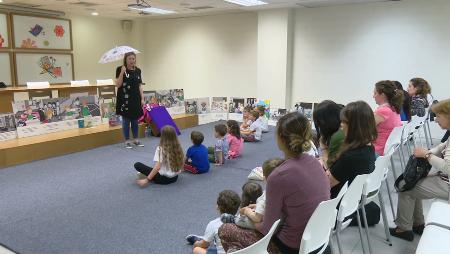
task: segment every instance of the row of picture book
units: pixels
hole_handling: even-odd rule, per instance
[[[96,96],[82,96],[78,95],[68,98],[58,98],[31,100],[13,102],[13,112],[0,115],[0,141],[33,136],[73,129],[81,127],[79,121],[83,121],[82,127],[89,127],[104,124],[116,125],[120,123],[120,117],[115,114],[115,100],[106,101]],[[164,106],[172,116],[182,114],[198,114],[199,124],[206,124],[212,122],[231,119],[242,122],[244,108],[251,107],[264,106],[269,124],[275,125],[279,118],[292,111],[298,111],[311,119],[314,104],[299,102],[292,109],[270,108],[270,101],[255,98],[223,97],[210,97],[185,99],[183,89],[174,89],[170,90],[148,91],[144,92],[145,108],[149,110],[155,106]]]

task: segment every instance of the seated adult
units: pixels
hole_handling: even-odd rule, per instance
[[[398,90],[400,90],[403,94],[403,103],[400,114],[401,120],[402,121],[408,121],[408,123],[411,119],[411,98],[407,91],[404,90],[402,84],[398,81],[392,81]]]
[[[285,161],[273,171],[267,179],[266,192],[266,209],[262,224],[255,224],[257,231],[239,228],[234,224],[224,224],[219,231],[219,236],[226,252],[242,249],[252,244],[261,238],[263,234],[267,234],[275,221],[282,218],[282,223],[277,232],[272,239],[272,243],[278,248],[268,249],[272,253],[278,253],[275,249],[284,254],[298,254],[302,235],[308,221],[314,211],[320,202],[329,199],[330,191],[329,181],[322,167],[317,159],[303,153],[311,148],[311,128],[308,119],[301,114],[294,112],[284,116],[278,121],[276,135],[279,149],[284,153]]]
[[[403,102],[403,95],[402,91],[398,90],[392,81],[385,80],[387,81],[381,81],[375,84],[375,87],[373,97],[378,106],[374,113],[378,137],[374,142],[375,152],[379,155],[384,155],[384,151],[385,145],[391,133],[394,128],[402,125],[400,114]]]
[[[314,109],[313,116],[314,123],[321,150],[321,160],[325,168],[329,168],[335,160],[341,146],[345,138],[344,133],[340,128],[341,123],[340,118],[340,113],[343,107],[330,100],[325,100],[317,105]]]
[[[397,227],[390,229],[391,235],[409,241],[413,241],[414,237],[414,233],[421,235],[424,228],[424,220],[422,204],[422,199],[428,199],[437,198],[449,200],[448,174],[450,173],[450,151],[449,140],[429,150],[422,148],[416,148],[414,152],[414,156],[420,158],[425,158],[433,167],[428,176],[420,180],[412,190],[399,193],[397,209],[397,217],[395,221]],[[450,98],[433,106],[432,110],[436,115],[435,120],[442,129],[450,130]]]
[[[427,97],[431,92],[431,88],[428,82],[425,80],[421,78],[414,78],[410,80],[408,87],[408,93],[411,97],[411,113],[413,116],[416,115],[420,117],[424,116],[426,112],[426,108],[428,108],[429,104]]]
[[[374,147],[371,143],[377,138],[377,131],[375,125],[375,119],[371,108],[365,101],[356,101],[348,104],[341,112],[341,124],[345,137],[344,142],[338,155],[336,160],[332,165],[329,171],[329,175],[331,188],[331,198],[336,197],[345,182],[351,183],[355,179],[357,175],[372,173],[375,168],[375,156]]]

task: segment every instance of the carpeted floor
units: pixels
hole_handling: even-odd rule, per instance
[[[264,135],[261,143],[245,143],[243,156],[237,160],[229,161],[223,166],[213,166],[209,174],[200,175],[182,174],[177,183],[167,186],[151,185],[143,190],[135,184],[136,173],[133,168],[134,162],[152,163],[153,154],[159,139],[154,137],[143,140],[146,147],[127,150],[120,144],[35,162],[0,170],[0,242],[12,249],[22,254],[83,253],[162,253],[166,254],[183,253],[191,253],[191,246],[186,244],[184,237],[189,233],[203,234],[206,224],[218,216],[216,209],[217,194],[224,189],[231,189],[240,193],[240,189],[251,169],[262,164],[265,159],[281,156],[274,139],[274,130]],[[400,240],[394,240],[394,247],[389,247],[381,240],[384,233],[382,223],[373,230],[373,249],[383,249],[383,253],[414,253],[418,237],[413,244]],[[343,235],[345,253],[361,253],[357,229],[348,229]],[[214,123],[194,128],[205,134],[205,145],[213,145],[215,140],[213,136]],[[185,151],[190,145],[190,133],[192,129],[183,130],[180,139]],[[388,206],[388,215],[391,222],[392,217]]]
[[[217,193],[225,189],[231,189],[240,193],[240,189],[251,169],[261,164],[265,159],[281,155],[276,146],[272,132],[264,135],[263,143],[246,144],[242,158],[232,161],[223,166],[213,166],[209,174],[200,175],[182,174],[177,183],[167,186],[152,185],[144,189],[139,188],[135,183],[136,174],[133,168],[134,162],[152,163],[153,153],[160,139],[154,137],[143,140],[145,147],[126,150],[120,145],[107,146],[92,150],[31,163],[0,170],[0,242],[21,253],[176,253],[188,253],[190,249],[183,238],[190,233],[202,234],[207,222],[217,217],[216,204]],[[214,145],[213,128],[214,124],[195,127],[205,134],[204,145]],[[190,135],[191,129],[183,130],[180,139],[185,152],[190,145]]]

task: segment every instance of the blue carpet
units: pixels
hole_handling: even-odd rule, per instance
[[[202,234],[207,223],[218,216],[216,209],[216,199],[219,192],[225,189],[231,189],[240,193],[240,188],[244,184],[251,169],[262,164],[265,159],[282,156],[277,147],[273,128],[270,133],[264,134],[262,143],[245,143],[243,156],[237,160],[229,161],[223,166],[212,166],[210,173],[202,175],[181,174],[177,183],[167,186],[151,185],[143,190],[135,184],[136,173],[132,165],[138,161],[152,165],[153,153],[160,139],[153,137],[142,140],[146,147],[128,150],[118,144],[73,154],[34,162],[0,170],[0,242],[21,253],[45,254],[58,253],[149,253],[191,253],[191,246],[186,244],[184,237],[189,233]],[[190,132],[195,129],[205,134],[205,145],[212,146],[214,142],[213,123],[189,129],[183,130],[180,139],[185,152],[190,145]]]

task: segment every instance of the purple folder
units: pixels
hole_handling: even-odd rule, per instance
[[[167,125],[174,127],[178,135],[180,135],[181,134],[179,129],[168,112],[165,107],[161,106],[157,107],[155,107],[151,109],[148,113],[151,117],[152,121],[160,132],[162,128]]]

